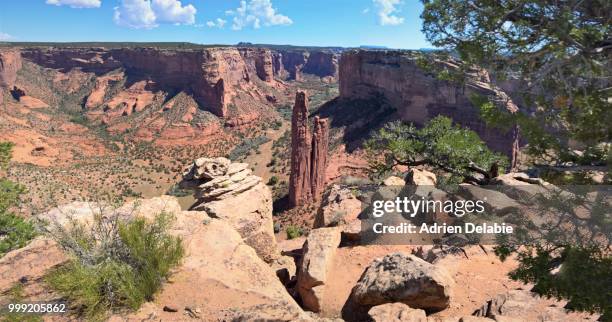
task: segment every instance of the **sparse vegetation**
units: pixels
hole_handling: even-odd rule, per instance
[[[291,225],[286,228],[287,239],[294,239],[300,237],[301,235],[302,237],[303,231],[300,227],[293,225]]]
[[[72,255],[72,261],[50,273],[45,280],[49,285],[68,299],[75,310],[81,315],[90,320],[102,320],[108,311],[135,310],[146,301],[150,301],[163,282],[170,275],[170,270],[180,262],[184,252],[181,239],[168,235],[167,230],[173,219],[172,215],[161,212],[152,223],[143,218],[125,219],[115,212],[108,214],[101,208],[90,228],[74,221],[68,228],[57,227],[51,232],[60,244],[64,248]]]
[[[33,224],[29,221],[15,214],[11,210],[19,205],[21,201],[21,196],[25,191],[25,187],[4,178],[0,178],[0,258],[8,252],[14,249],[20,248],[26,245],[31,239],[35,237],[37,233]],[[2,142],[0,145],[0,171],[4,171],[8,165],[10,159],[12,147],[11,143]]]

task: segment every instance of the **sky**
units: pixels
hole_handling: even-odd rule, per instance
[[[330,46],[355,47],[364,45],[411,49],[432,48],[421,32],[421,19],[422,3],[418,0],[28,0],[24,1],[3,1],[0,5],[0,41],[33,41],[56,42],[91,41],[178,42],[191,42],[201,44],[235,44],[239,42],[309,46]]]

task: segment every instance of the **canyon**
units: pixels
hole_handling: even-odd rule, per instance
[[[504,101],[505,107],[511,112],[515,112],[519,109],[512,100],[493,84],[486,71],[475,71],[467,77],[466,85],[461,85],[439,79],[418,65],[417,58],[408,52],[396,51],[345,51],[342,56],[339,73],[340,99],[351,100],[384,99],[394,110],[393,118],[412,123],[420,127],[435,116],[442,115],[450,117],[453,121],[478,133],[480,137],[492,150],[504,153],[512,158],[514,165],[520,139],[517,130],[504,131],[487,127],[479,115],[479,110],[472,102],[473,95],[496,98]],[[445,67],[451,69],[459,68],[450,60]]]

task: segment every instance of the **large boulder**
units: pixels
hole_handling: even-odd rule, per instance
[[[373,322],[427,322],[427,319],[425,311],[418,309],[414,309],[403,303],[388,303],[373,307],[367,312]]]
[[[355,221],[362,210],[362,205],[351,190],[345,187],[338,185],[333,185],[324,195],[322,204],[317,213],[315,218],[314,225],[315,228],[324,227],[337,226]]]
[[[373,261],[367,268],[353,289],[351,296],[355,303],[365,306],[374,306],[387,303],[401,302],[413,308],[423,309],[429,311],[438,311],[447,308],[451,300],[454,282],[448,273],[440,267],[431,264],[415,256],[401,253],[394,253]]]
[[[272,214],[272,195],[270,189],[263,183],[261,177],[254,176],[246,163],[232,163],[226,158],[200,158],[195,161],[193,165],[184,175],[181,185],[195,189],[195,195],[198,200],[190,210],[205,211],[210,217],[219,218],[227,222],[240,233],[246,243],[255,249],[259,256],[267,262],[274,260],[278,255],[274,233]]]
[[[305,308],[314,312],[320,312],[324,295],[325,285],[329,276],[336,250],[340,243],[340,232],[338,228],[332,227],[312,230],[306,240],[303,247],[303,257],[299,267],[297,284],[297,288]]]
[[[459,193],[468,199],[475,201],[483,201],[486,210],[498,215],[503,215],[518,211],[520,207],[519,203],[505,195],[505,194],[498,191],[468,184],[459,184]]]
[[[437,182],[437,178],[435,174],[429,171],[413,168],[409,170],[409,171],[406,177],[406,183],[410,185],[425,186],[435,186]]]

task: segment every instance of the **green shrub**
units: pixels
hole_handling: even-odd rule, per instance
[[[279,178],[277,176],[274,176],[270,177],[270,178],[267,184],[268,185],[273,186],[277,184],[279,182]]]
[[[31,239],[35,237],[37,233],[33,224],[29,221],[13,213],[11,209],[18,206],[21,202],[20,197],[26,190],[24,186],[6,179],[0,177],[0,258],[13,249],[24,247]],[[13,144],[9,142],[0,142],[0,171],[2,171],[8,166],[11,156],[11,152]]]
[[[302,236],[303,232],[301,228],[293,225],[291,225],[286,228],[287,239],[293,239]]]
[[[72,260],[67,264],[51,272],[46,279],[49,285],[68,299],[77,312],[89,320],[103,320],[107,311],[119,311],[123,309],[137,310],[145,301],[150,301],[169,275],[171,269],[179,263],[184,254],[181,239],[166,234],[172,217],[166,213],[162,213],[151,223],[142,218],[129,220],[119,219],[118,215],[98,216],[90,229],[82,225],[73,223],[69,229],[63,230],[59,229],[55,236],[59,243],[72,254]]]

